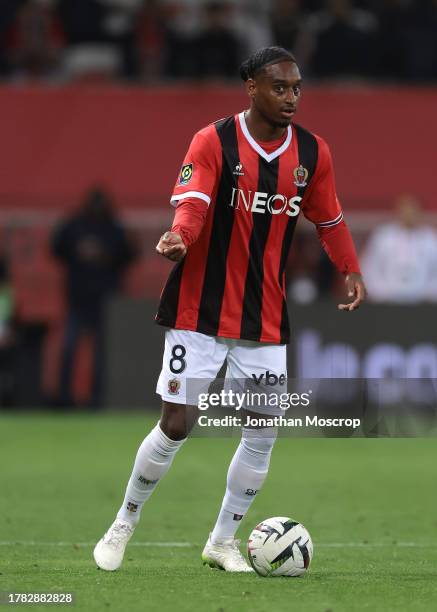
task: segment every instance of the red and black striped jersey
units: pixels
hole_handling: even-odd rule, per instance
[[[160,324],[178,329],[197,331],[209,335],[271,343],[287,343],[290,335],[286,301],[285,266],[299,212],[320,227],[331,227],[341,222],[343,216],[336,194],[331,154],[324,140],[295,124],[288,128],[284,139],[274,150],[256,141],[249,133],[243,112],[207,126],[195,135],[186,156],[171,199],[172,203],[177,205],[187,199],[198,199],[200,206],[208,206],[205,224],[196,242],[189,246],[185,258],[175,265],[163,290],[156,320]]]

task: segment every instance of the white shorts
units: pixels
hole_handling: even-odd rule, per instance
[[[207,392],[211,383],[217,376],[225,360],[227,361],[226,380],[249,381],[258,380],[261,388],[273,391],[278,382],[285,392],[286,390],[287,369],[286,364],[286,345],[271,344],[209,336],[195,331],[169,329],[165,335],[165,346],[162,369],[157,384],[156,391],[164,401],[180,404],[193,404],[193,387],[196,393]],[[264,406],[258,409],[254,406],[249,409],[264,414],[278,415],[284,412],[273,406]],[[187,380],[190,387],[187,391]]]

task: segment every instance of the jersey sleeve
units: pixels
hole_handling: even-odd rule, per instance
[[[306,218],[312,222],[319,228],[326,228],[333,227],[341,222],[343,218],[343,213],[336,192],[333,165],[331,154],[328,146],[323,139],[317,137],[319,147],[318,156],[318,160],[314,176],[308,190],[308,194],[304,201],[302,210]]]
[[[172,196],[170,201],[172,205],[177,206],[180,201],[187,198],[200,200],[209,205],[218,179],[219,171],[217,159],[217,149],[213,133],[201,131],[195,134],[184,160],[174,187]]]

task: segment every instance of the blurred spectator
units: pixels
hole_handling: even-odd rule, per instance
[[[304,17],[302,9],[303,9],[301,0],[276,0],[272,5],[271,19],[273,35],[275,43],[274,44],[285,48],[296,53],[296,48],[301,31]]]
[[[12,406],[15,402],[15,386],[16,384],[14,366],[14,352],[16,341],[13,321],[15,308],[14,303],[14,295],[10,279],[8,263],[4,256],[0,256],[0,406]]]
[[[128,79],[191,78],[236,78],[236,66],[257,48],[277,44],[294,51],[306,76],[325,78],[375,77],[407,81],[431,82],[437,79],[437,0],[273,0],[89,0],[1,0],[0,23],[0,77],[52,77],[88,80]]]
[[[169,77],[224,78],[238,79],[237,68],[241,61],[258,48],[274,44],[269,21],[269,3],[265,0],[237,0],[233,2],[218,1],[214,2],[191,0],[160,0],[161,8],[163,39],[164,75]]]
[[[298,225],[294,240],[294,245],[287,263],[286,274],[288,286],[287,290],[289,298],[294,302],[303,304],[312,302],[318,299],[322,299],[332,294],[339,276],[337,270],[321,247],[316,235],[312,232],[306,232]]]
[[[52,75],[57,67],[61,48],[63,44],[63,35],[59,24],[56,19],[53,9],[54,0],[25,0],[17,14],[15,26],[10,35],[10,61],[15,77],[42,77]]]
[[[199,35],[195,37],[194,43],[195,55],[194,53],[195,76],[199,78],[214,78],[221,77],[234,79],[238,76],[239,56],[239,44],[237,38],[229,25],[232,8],[227,2],[210,2],[205,7],[205,26]]]
[[[163,59],[164,28],[162,18],[162,9],[159,0],[148,0],[142,7],[138,15],[138,51],[139,61],[141,65],[142,74],[145,80],[158,79],[162,72],[163,68]]]
[[[406,45],[406,32],[408,17],[404,0],[383,0],[376,6],[379,25],[376,47],[377,64],[375,73],[379,76],[387,78],[400,79],[406,77],[406,67],[407,55],[409,51]]]
[[[136,35],[137,24],[136,19],[142,4],[142,0],[60,0],[58,9],[69,47],[66,58],[66,67],[69,72],[75,74],[110,72],[126,78],[134,78],[139,76],[140,68],[138,59]]]
[[[115,217],[110,197],[100,188],[95,188],[88,193],[79,212],[59,226],[53,235],[52,244],[53,253],[65,265],[66,275],[66,292],[68,309],[61,368],[59,403],[68,406],[73,404],[71,387],[75,353],[80,337],[87,333],[92,335],[94,340],[94,363],[91,396],[91,407],[100,407],[102,400],[102,387],[104,380],[104,321],[105,307],[109,299],[114,296],[120,287],[120,282],[127,265],[133,260],[135,253],[122,226]]]
[[[395,206],[397,219],[393,222],[377,228],[369,239],[361,259],[362,270],[366,283],[370,300],[380,302],[413,303],[429,300],[437,302],[437,233],[430,227],[423,224],[421,205],[417,198],[411,195],[403,195],[398,198]]]
[[[407,19],[406,36],[404,48],[406,49],[405,57],[406,61],[406,79],[414,81],[425,81],[436,80],[437,76],[437,0],[421,0],[421,2],[412,2],[407,13]]]
[[[275,45],[272,29],[271,18],[272,14],[271,3],[265,0],[241,0],[234,3],[232,17],[232,28],[237,37],[239,42],[240,62],[244,60],[250,55],[260,48]]]
[[[313,37],[313,50],[310,59],[313,74],[321,77],[369,75],[375,67],[376,59],[374,52],[377,27],[377,21],[374,15],[366,10],[355,8],[351,0],[327,0],[325,9],[314,14],[307,22],[308,35]]]
[[[324,250],[320,249],[318,265],[316,271],[316,282],[318,290],[318,295],[321,299],[329,297],[333,293],[336,288],[340,290],[340,295],[344,291],[343,287],[344,283],[341,275],[333,264]]]
[[[178,78],[191,77],[194,72],[194,53],[193,42],[195,27],[193,20],[195,13],[193,7],[185,6],[181,2],[168,1],[164,2],[161,10],[163,39],[163,75],[172,78]]]
[[[12,59],[9,52],[11,31],[15,23],[18,12],[24,0],[1,0],[0,21],[0,76],[9,76],[12,71]]]

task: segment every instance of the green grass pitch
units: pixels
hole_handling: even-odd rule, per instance
[[[234,575],[201,566],[201,549],[213,524],[223,496],[227,467],[238,440],[234,439],[191,439],[180,452],[170,471],[144,509],[141,522],[128,549],[122,569],[114,574],[97,570],[92,558],[92,547],[111,522],[121,501],[137,446],[155,420],[148,415],[0,415],[0,591],[39,592],[74,591],[76,598],[75,610],[153,611],[184,610],[225,612],[294,610],[298,612],[411,611],[437,611],[437,452],[435,439],[354,439],[280,439],[274,451],[269,477],[237,534],[245,541],[252,527],[263,518],[286,514],[303,522],[313,536],[315,555],[308,575],[298,579],[261,578],[254,575]]]

